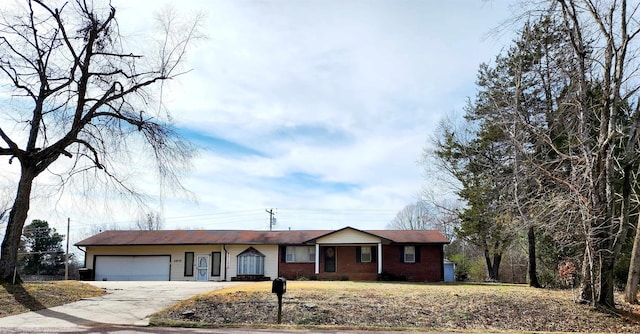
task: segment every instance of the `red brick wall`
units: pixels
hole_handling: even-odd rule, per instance
[[[358,263],[356,257],[357,252],[356,248],[360,246],[338,246],[336,249],[336,273],[324,273],[324,268],[323,264],[324,260],[321,255],[321,262],[319,279],[342,279],[346,277],[350,280],[377,280],[377,262]]]
[[[280,246],[279,248],[278,271],[278,277],[285,277],[286,279],[293,280],[303,278],[310,278],[315,276],[315,263],[303,262],[305,263],[300,262],[288,263],[285,261],[286,257],[286,246]]]
[[[417,282],[436,282],[444,280],[443,273],[443,245],[416,245],[420,253],[419,258],[419,262],[413,263],[401,263],[401,249],[404,245],[385,245],[383,248],[383,273],[387,273],[398,276],[404,276],[407,280]]]
[[[284,277],[289,280],[294,280],[304,278],[310,278],[316,276],[314,272],[315,268],[315,263],[288,263],[280,261],[279,264],[279,276]]]
[[[286,263],[282,254],[286,249],[280,246],[279,275],[288,279],[298,279],[302,277],[309,278],[316,277],[321,280],[337,280],[346,279],[356,281],[360,280],[373,281],[377,280],[377,253],[375,257],[376,262],[364,263],[358,263],[356,257],[358,246],[336,246],[336,273],[324,273],[324,247],[321,247],[320,260],[320,274],[315,275],[315,263]],[[423,282],[437,282],[443,280],[443,245],[419,245],[419,263],[400,263],[402,245],[383,245],[383,272],[392,274],[398,277],[402,276],[410,281]]]
[[[289,279],[297,279],[301,277],[311,278],[316,277],[321,280],[338,280],[346,278],[350,280],[365,280],[372,281],[377,280],[377,262],[362,263],[358,263],[356,257],[356,246],[336,246],[336,272],[328,273],[324,273],[324,247],[321,247],[320,260],[320,275],[314,274],[315,268],[315,263],[287,263],[281,253],[286,251],[285,247],[280,247],[279,253],[279,276]]]

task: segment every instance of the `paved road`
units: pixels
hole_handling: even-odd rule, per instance
[[[74,330],[78,333],[94,333],[81,330],[88,327],[95,329],[106,325],[147,326],[151,314],[182,300],[186,299],[194,295],[234,285],[247,283],[225,282],[124,282],[100,281],[98,282],[86,282],[108,290],[107,294],[100,297],[89,298],[76,302],[35,312],[30,312],[8,317],[0,318],[0,332],[12,332],[16,333],[27,332],[50,332],[52,328]],[[152,333],[155,331],[147,331],[144,333]]]
[[[26,330],[18,330],[5,332],[4,329],[0,329],[1,333],[22,334],[65,334],[69,333],[94,334],[188,334],[249,334],[255,333],[268,334],[282,333],[287,334],[368,334],[376,333],[377,334],[398,334],[427,333],[427,332],[387,331],[361,331],[339,330],[287,330],[275,329],[269,330],[265,329],[239,328],[224,328],[202,329],[176,328],[140,327],[123,326],[121,327],[97,327],[75,328],[44,329]],[[445,332],[428,332],[429,334],[456,334]]]

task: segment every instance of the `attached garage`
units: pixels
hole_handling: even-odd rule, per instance
[[[147,256],[143,255],[135,256],[124,256],[120,255],[116,256],[99,255],[95,257],[95,280],[100,281],[106,280],[109,281],[166,281],[170,280],[170,271],[171,257],[168,255],[159,255]]]

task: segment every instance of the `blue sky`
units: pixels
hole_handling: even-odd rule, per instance
[[[474,0],[356,1],[293,1],[204,0],[181,2],[181,11],[199,10],[206,14],[205,30],[209,38],[199,43],[190,54],[186,65],[191,71],[167,85],[163,99],[181,133],[202,148],[192,173],[183,180],[197,201],[162,194],[161,198],[154,187],[147,187],[152,206],[164,214],[166,228],[251,229],[268,229],[268,215],[264,209],[277,208],[278,229],[335,229],[347,226],[366,229],[384,229],[399,210],[417,199],[423,187],[434,187],[417,161],[441,117],[448,113],[461,111],[468,97],[474,96],[476,72],[480,63],[490,61],[508,42],[508,35],[488,36],[491,30],[511,16],[510,2]],[[35,206],[29,217],[64,223],[69,216],[78,230],[93,224],[116,225],[124,229],[135,221],[136,209],[123,205],[109,212],[58,203],[55,214]],[[150,29],[153,11],[169,1],[138,1],[114,0],[121,32],[134,41]]]

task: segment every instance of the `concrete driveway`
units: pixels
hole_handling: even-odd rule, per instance
[[[85,282],[108,290],[107,294],[100,297],[89,298],[76,302],[48,309],[0,318],[0,332],[4,329],[15,329],[26,330],[30,327],[34,330],[48,328],[74,328],[92,326],[102,326],[106,324],[123,325],[148,326],[149,315],[177,302],[198,294],[235,285],[248,283],[232,282],[130,282],[99,281],[97,282]]]

